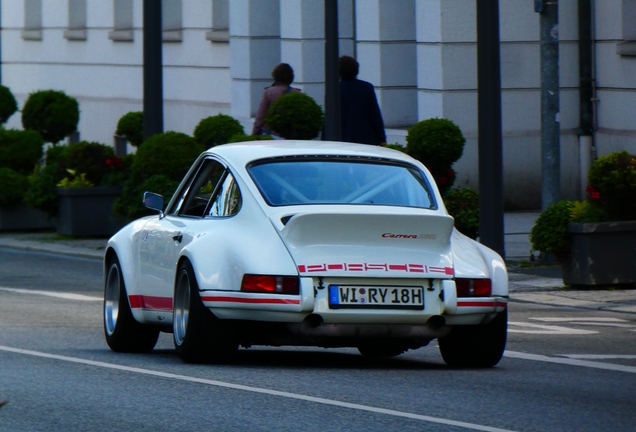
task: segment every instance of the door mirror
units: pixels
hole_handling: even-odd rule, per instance
[[[163,209],[164,203],[163,196],[158,194],[145,191],[143,197],[143,202],[144,206],[148,208],[159,212],[161,217],[163,217]]]

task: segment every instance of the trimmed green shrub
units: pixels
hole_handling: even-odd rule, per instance
[[[55,144],[60,141],[65,137],[76,131],[79,120],[79,106],[76,99],[68,96],[63,91],[46,90],[44,91],[38,91],[30,94],[22,110],[22,124],[25,129],[38,131],[46,141]]]
[[[625,151],[611,153],[595,160],[590,168],[588,175],[588,190],[592,203],[602,209],[610,220],[636,220],[636,156],[632,155]]]
[[[419,122],[409,129],[406,139],[407,144],[406,149],[407,153],[424,164],[430,170],[441,192],[443,196],[452,186],[457,175],[451,166],[463,155],[465,140],[460,129],[451,120],[436,118],[432,118]]]
[[[238,134],[244,134],[244,128],[237,120],[230,116],[222,114],[205,118],[201,120],[194,130],[193,135],[197,142],[207,149],[222,144],[228,143],[231,137]]]
[[[265,122],[269,128],[280,136],[286,139],[291,139],[308,140],[316,138],[322,129],[324,115],[321,107],[309,96],[303,93],[297,92],[293,92],[285,94],[275,101],[269,109],[265,118]]]
[[[67,146],[67,151],[62,162],[59,163],[60,169],[64,170],[71,169],[76,171],[77,175],[85,174],[87,180],[95,185],[101,185],[103,177],[112,170],[108,163],[107,165],[107,160],[114,157],[114,151],[112,147],[100,143],[94,142],[81,141]]]
[[[58,205],[57,184],[65,177],[67,173],[59,169],[58,164],[54,162],[50,162],[43,168],[37,168],[28,178],[28,186],[24,196],[24,200],[27,206],[42,210],[50,216],[56,216],[58,209]]]
[[[180,181],[188,170],[194,161],[204,149],[200,144],[191,137],[185,134],[177,132],[171,131],[154,135],[144,142],[137,151],[132,166],[132,172],[133,178],[136,182],[140,183],[154,175],[164,175],[169,178],[176,181]]]
[[[40,134],[35,131],[11,130],[7,130],[0,128],[0,167],[7,167],[25,175],[31,173],[42,156],[44,142]]]
[[[125,138],[127,142],[136,147],[140,146],[143,141],[143,112],[128,112],[119,119],[115,134]]]
[[[479,222],[479,196],[477,191],[469,188],[457,188],[449,191],[444,197],[444,203],[450,215],[454,217],[455,221],[455,228],[465,235],[474,239],[478,236]]]
[[[406,137],[407,153],[427,166],[440,166],[449,167],[462,156],[465,142],[465,140],[459,127],[449,120],[438,118],[433,118],[421,121],[409,129]]]
[[[27,176],[19,173],[7,167],[0,167],[0,207],[6,209],[14,207],[21,203],[26,192],[28,183]]]
[[[546,253],[553,253],[559,262],[566,259],[569,254],[570,246],[570,235],[567,229],[568,224],[571,220],[571,214],[575,204],[573,201],[564,200],[554,203],[542,212],[531,231],[530,239],[533,249]]]
[[[133,181],[126,182],[121,196],[116,199],[113,210],[115,214],[126,219],[131,220],[144,216],[156,214],[156,212],[145,207],[142,201],[143,193],[147,191],[157,193],[164,197],[164,202],[167,204],[180,183],[163,175],[155,175],[150,177],[142,183],[138,184]]]
[[[143,192],[148,191],[162,194],[167,202],[171,197],[178,185],[193,163],[203,150],[203,146],[187,135],[176,132],[167,132],[160,134],[156,134],[144,142],[138,149],[131,166],[132,177],[124,184],[122,195],[115,200],[114,211],[116,215],[126,219],[132,219],[153,213],[142,205]]]
[[[252,135],[240,134],[236,134],[231,137],[228,142],[229,143],[245,142],[252,141],[270,140],[274,140],[274,138],[269,135]]]
[[[0,85],[0,123],[3,124],[17,111],[18,107],[17,102],[14,96],[8,87]]]

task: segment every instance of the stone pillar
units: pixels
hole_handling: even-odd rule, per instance
[[[476,106],[476,29],[475,2],[464,0],[459,1],[437,0],[416,0],[416,14],[418,113],[419,121],[434,117],[447,118],[457,123],[465,134],[475,135],[477,122]]]
[[[232,100],[231,105],[231,115],[243,121],[255,116],[263,90],[272,83],[271,72],[274,66],[281,62],[280,35],[280,0],[231,0],[229,4],[230,23],[229,27],[230,41],[230,66]]]
[[[294,70],[295,77],[294,86],[300,88],[306,94],[312,97],[320,105],[324,105],[324,58],[325,54],[324,37],[324,2],[315,0],[280,0],[281,20],[281,61],[290,64]]]
[[[338,0],[339,35],[339,41],[340,39],[339,47],[340,55],[348,55],[355,58],[357,55],[355,29],[355,0]]]
[[[391,128],[410,127],[417,121],[417,96],[415,22],[415,0],[362,0],[355,3],[356,21],[357,59],[360,64],[359,78],[370,82],[376,86],[376,91],[386,127]]]

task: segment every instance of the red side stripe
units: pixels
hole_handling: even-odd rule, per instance
[[[201,298],[202,301],[217,302],[232,302],[241,303],[264,304],[301,304],[299,299],[257,298],[244,298],[221,296],[206,296]]]
[[[168,297],[147,296],[139,295],[130,295],[129,298],[131,308],[140,308],[158,310],[168,311],[172,311],[173,308],[172,299]]]

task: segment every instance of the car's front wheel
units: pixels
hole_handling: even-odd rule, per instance
[[[185,261],[179,268],[175,286],[173,309],[173,335],[175,348],[180,358],[187,363],[202,363],[228,361],[237,350],[238,345],[226,326],[219,320],[204,306],[200,297],[198,286],[192,266],[189,261]]]
[[[497,315],[493,320],[486,324],[477,325],[455,326],[447,337],[438,339],[440,352],[446,364],[452,367],[468,367],[485,368],[495,366],[501,359],[505,349],[507,334],[507,309]]]
[[[116,352],[133,352],[140,353],[152,351],[157,341],[159,334],[159,330],[149,326],[141,324],[134,319],[129,303],[120,264],[118,258],[114,254],[108,262],[105,281],[103,314],[105,338],[110,348]]]

